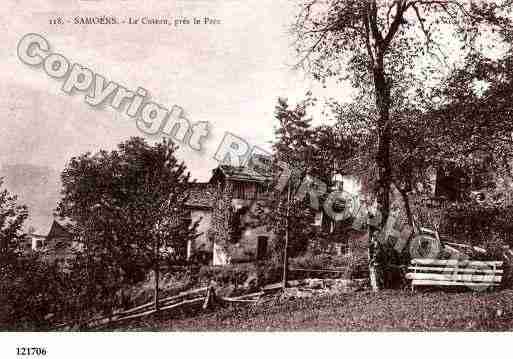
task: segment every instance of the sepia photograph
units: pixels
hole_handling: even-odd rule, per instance
[[[235,335],[224,347],[246,333],[256,336],[244,346],[278,340],[294,333],[297,344],[320,333],[350,342],[353,331],[366,333],[361,347],[375,331],[386,345],[388,336],[400,331],[420,340],[419,333],[455,333],[512,332],[513,321],[513,0],[425,0],[175,0],[6,0],[0,8],[1,54],[0,110],[4,114],[0,134],[0,331],[20,340],[1,339],[9,357],[55,357],[44,336],[76,334],[77,341],[107,332],[129,343],[134,334],[177,341],[182,332],[192,336],[188,346],[197,346],[197,335]],[[208,341],[211,351],[201,354],[217,357],[216,341]]]

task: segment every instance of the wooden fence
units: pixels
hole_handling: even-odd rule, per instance
[[[269,284],[262,287],[259,291],[235,297],[217,297],[213,287],[204,287],[182,292],[177,295],[159,299],[158,311],[155,310],[155,303],[153,300],[145,304],[125,310],[120,310],[114,311],[110,316],[98,316],[87,321],[83,326],[85,328],[96,328],[128,320],[135,319],[178,308],[193,308],[202,304],[204,309],[212,306],[213,302],[238,303],[256,303],[265,295],[282,289],[282,282]],[[300,280],[291,280],[287,282],[287,287],[293,287],[301,285],[304,281]],[[58,329],[70,329],[71,325],[67,323],[55,326]],[[299,267],[292,270],[301,270]],[[339,272],[334,269],[329,271]]]
[[[84,325],[85,328],[95,328],[132,319],[139,318],[181,307],[193,308],[195,306],[202,304],[204,309],[210,307],[213,301],[221,301],[233,303],[255,303],[265,293],[262,291],[243,295],[236,297],[216,297],[215,292],[213,287],[204,287],[187,291],[168,297],[159,299],[158,312],[155,308],[155,302],[152,301],[142,305],[125,310],[114,311],[110,316],[98,316],[87,321]],[[64,329],[68,329],[72,326],[65,323],[57,326],[57,328]]]

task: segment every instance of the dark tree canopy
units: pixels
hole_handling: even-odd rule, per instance
[[[308,109],[317,101],[308,94],[305,99],[295,106],[290,106],[286,99],[279,98],[275,110],[275,116],[279,124],[275,129],[275,140],[273,144],[274,180],[270,187],[272,194],[271,201],[264,206],[258,213],[260,222],[267,225],[281,238],[285,236],[286,220],[288,215],[290,234],[289,248],[292,256],[305,250],[309,241],[314,239],[316,230],[312,227],[315,217],[315,213],[322,210],[322,200],[326,198],[326,193],[331,184],[332,178],[335,172],[345,171],[345,162],[353,156],[356,145],[352,138],[342,133],[337,126],[320,125],[316,126],[312,125],[312,120],[308,115]],[[284,170],[283,166],[287,165],[290,177],[287,182],[281,182]],[[310,196],[310,191],[318,192],[318,196]],[[288,187],[290,183],[290,198],[288,198]]]
[[[325,1],[314,0],[303,3],[293,28],[297,38],[296,45],[300,64],[322,82],[329,78],[350,79],[355,87],[359,88],[361,97],[370,96],[373,100],[367,110],[371,115],[372,125],[366,128],[375,128],[375,149],[374,154],[377,179],[376,193],[385,221],[389,210],[389,191],[393,179],[392,148],[394,124],[401,116],[397,114],[413,107],[421,108],[427,104],[429,109],[431,99],[441,94],[428,86],[444,79],[448,72],[455,71],[462,62],[466,66],[469,60],[481,58],[484,42],[489,47],[500,47],[503,40],[507,40],[510,35],[510,20],[508,11],[512,5],[510,1],[495,2],[487,1],[478,2],[449,0],[445,1],[399,0],[378,1],[330,0]],[[454,48],[446,47],[449,42]]]
[[[25,239],[25,234],[22,228],[24,222],[28,216],[28,210],[26,206],[17,203],[17,196],[10,193],[5,188],[0,191],[0,265],[5,265],[15,260],[21,253],[23,244],[21,240]],[[3,179],[0,177],[0,187],[3,183]]]
[[[101,151],[96,154],[87,153],[71,159],[61,175],[63,185],[62,198],[57,210],[59,215],[70,218],[77,224],[76,229],[84,241],[86,249],[90,250],[96,255],[105,257],[106,261],[121,269],[128,281],[133,274],[150,267],[154,261],[154,252],[155,240],[159,241],[163,257],[173,260],[184,258],[187,240],[195,237],[195,225],[190,223],[190,216],[185,205],[190,177],[184,164],[178,161],[174,154],[177,148],[173,143],[166,141],[150,146],[142,138],[132,138],[118,146],[116,150],[110,152]]]

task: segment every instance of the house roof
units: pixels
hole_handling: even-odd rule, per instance
[[[235,181],[256,182],[262,183],[271,179],[271,176],[261,173],[261,172],[249,167],[238,167],[227,165],[221,165],[213,170],[213,174],[209,182],[205,183],[197,182],[190,183],[189,188],[189,198],[186,205],[192,208],[212,208],[215,200],[215,192],[213,184],[220,175],[223,178]]]
[[[258,172],[250,167],[238,167],[227,165],[221,165],[215,169],[211,181],[218,174],[222,174],[226,179],[238,181],[247,181],[260,182],[262,183],[271,179],[271,176],[262,172]]]
[[[68,227],[76,224],[71,220],[67,218],[53,217],[48,217],[43,224],[38,227],[35,233],[32,233],[33,236],[42,237],[47,237],[51,232],[54,227],[57,226],[64,229],[65,231],[69,233]]]
[[[188,195],[189,195],[186,205],[190,207],[201,208],[210,208],[213,206],[214,198],[214,193],[212,187],[209,183],[199,183],[195,182],[190,184],[189,191]]]
[[[54,220],[47,236],[47,238],[62,237],[72,237],[70,231],[65,227],[72,222],[64,220],[59,221],[54,219]]]

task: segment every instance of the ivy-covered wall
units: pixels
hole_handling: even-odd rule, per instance
[[[268,241],[267,246],[271,247],[275,238],[274,234],[269,232],[264,226],[257,226],[251,213],[256,202],[251,200],[243,200],[235,198],[233,191],[234,187],[232,181],[219,181],[213,209],[211,224],[211,234],[214,244],[214,265],[223,265],[238,261],[251,261],[256,259],[258,243],[258,237],[267,237]]]

